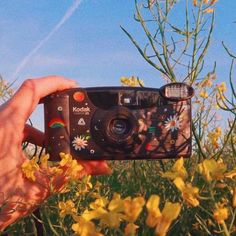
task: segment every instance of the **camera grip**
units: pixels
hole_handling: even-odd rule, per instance
[[[69,131],[70,127],[69,112],[69,96],[64,94],[62,95],[57,94],[53,94],[45,99],[44,103],[45,123],[45,134],[46,138],[45,143],[46,147],[46,151],[50,156],[50,161],[59,161],[60,159],[59,153],[62,152],[66,153],[70,153],[70,138]]]

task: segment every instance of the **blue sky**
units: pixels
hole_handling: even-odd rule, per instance
[[[83,0],[74,13],[50,39],[35,53],[31,56],[23,68],[19,71],[17,81],[15,87],[22,83],[26,78],[30,78],[52,74],[62,75],[77,80],[81,86],[119,85],[119,78],[122,76],[136,75],[145,80],[146,86],[159,87],[165,82],[160,78],[160,74],[147,64],[141,57],[126,36],[122,31],[119,26],[123,26],[142,43],[144,39],[140,26],[133,20],[134,10],[134,0]],[[0,0],[0,55],[1,59],[0,68],[0,73],[7,81],[12,81],[14,73],[23,60],[48,34],[62,18],[66,12],[74,2],[73,0]],[[216,26],[211,48],[209,51],[205,71],[211,70],[214,61],[217,61],[217,72],[219,80],[223,81],[228,79],[228,75],[230,60],[221,46],[221,41],[225,41],[232,51],[236,53],[236,46],[235,42],[236,34],[236,13],[236,0],[219,0],[216,6]],[[42,110],[40,107],[33,116],[33,122],[35,122],[37,127],[42,128]],[[182,13],[180,12],[176,12],[176,19],[181,19]]]

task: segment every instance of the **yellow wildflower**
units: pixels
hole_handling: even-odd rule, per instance
[[[146,219],[146,223],[149,227],[154,228],[156,226],[158,218],[161,216],[161,211],[160,213],[159,207],[160,197],[157,195],[151,195],[147,202],[146,206],[148,213],[148,215]]]
[[[107,213],[107,211],[101,207],[98,208],[94,209],[96,210],[85,210],[82,215],[83,218],[87,221],[91,221],[91,220],[100,218],[102,216]]]
[[[225,93],[227,89],[226,86],[225,82],[220,83],[222,84],[217,85],[217,88],[218,92],[223,93],[224,91]]]
[[[67,215],[71,215],[76,214],[77,211],[76,211],[74,202],[71,200],[67,200],[66,202],[60,201],[58,205],[58,206],[60,210],[60,217],[62,217],[62,218],[66,216]]]
[[[210,8],[206,8],[208,9],[204,10],[204,13],[209,14],[214,12],[214,9]]]
[[[91,209],[95,209],[94,210],[99,208],[102,207],[107,207],[105,206],[109,203],[108,202],[107,198],[103,197],[99,197],[101,198],[98,198],[93,202],[89,205]]]
[[[222,131],[220,127],[217,127],[214,131],[210,132],[209,131],[208,137],[211,143],[214,148],[219,148],[219,144],[218,141],[222,134]]]
[[[205,91],[201,91],[199,94],[199,96],[205,99],[209,98],[208,97],[208,93]]]
[[[213,83],[212,81],[214,78],[215,77],[214,74],[208,74],[204,79],[199,85],[201,88],[210,87],[212,87]]]
[[[165,178],[167,178],[173,180],[178,177],[181,177],[182,179],[186,179],[188,176],[187,172],[184,166],[184,160],[182,156],[180,159],[178,159],[172,167],[171,170],[164,173],[161,173],[161,176]]]
[[[139,80],[137,77],[133,76],[129,77],[121,77],[120,80],[122,85],[125,86],[129,86],[133,87],[144,86],[144,84],[143,80]]]
[[[67,175],[72,179],[77,179],[78,175],[78,173],[84,168],[76,161],[78,160],[72,160],[67,171]]]
[[[232,178],[236,176],[236,167],[234,167],[234,169],[229,172],[225,173],[225,177],[230,178]]]
[[[59,153],[61,160],[59,164],[61,166],[63,166],[70,165],[72,161],[72,156],[69,154],[61,153],[60,154]]]
[[[40,167],[43,169],[47,169],[48,167],[48,163],[49,155],[47,154],[48,155],[43,155],[40,159]]]
[[[124,199],[124,211],[126,216],[126,220],[131,223],[135,222],[139,216],[142,211],[143,207],[145,203],[145,201],[143,197],[138,197],[131,199],[131,197],[127,197],[129,198]]]
[[[181,208],[180,204],[176,203],[166,202],[163,210],[160,213],[159,207],[159,203],[160,199],[158,195],[151,195],[151,196],[147,202],[146,206],[148,211],[148,216],[146,220],[146,224],[150,227],[156,227],[155,231],[156,235],[162,236],[166,235],[173,220],[175,220],[178,216],[180,212]]]
[[[113,197],[108,206],[108,208],[110,211],[123,212],[124,210],[124,199],[121,199],[121,198],[120,194],[116,193],[115,194],[114,192]]]
[[[136,230],[140,227],[136,225],[133,223],[128,223],[125,228],[124,236],[135,236],[136,234]]]
[[[102,183],[98,181],[97,181],[94,187],[95,190],[98,191],[99,191],[101,186],[102,186]]]
[[[197,6],[198,2],[198,0],[193,0],[193,5],[196,6]]]
[[[181,205],[178,203],[176,203],[166,202],[163,211],[162,209],[162,214],[160,218],[158,218],[158,223],[157,221],[156,229],[155,231],[156,235],[160,236],[164,236],[166,235],[173,220],[175,220],[178,216],[180,212],[181,208]]]
[[[185,184],[183,180],[181,178],[177,177],[174,181],[174,183],[178,189],[182,192],[182,196],[184,200],[187,204],[192,206],[195,207],[199,205],[198,197],[199,189],[197,187],[193,187],[191,183],[189,183]]]
[[[93,222],[87,221],[82,217],[77,217],[76,219],[77,223],[73,224],[72,227],[72,228],[76,235],[83,236],[102,236],[104,235],[97,231],[96,230],[95,226]]]
[[[101,224],[105,225],[111,228],[117,228],[120,226],[120,222],[125,218],[124,214],[120,213],[124,211],[124,200],[122,200],[118,194],[114,195],[112,200],[109,204],[108,206],[108,210],[104,208],[107,204],[107,200],[104,198],[103,200],[102,198],[96,202],[96,201],[92,204],[89,206],[93,209],[92,211],[86,210],[82,215],[82,217],[88,221],[94,219],[99,219]],[[100,204],[101,206],[98,205]]]
[[[111,228],[119,228],[121,220],[124,218],[124,215],[120,213],[113,211],[106,211],[105,213],[99,216],[100,222],[100,223],[105,225]]]
[[[198,172],[203,175],[205,179],[209,182],[210,182],[213,180],[220,180],[224,178],[224,173],[226,170],[227,169],[225,164],[222,162],[220,163],[214,160],[215,159],[212,159],[208,160],[204,160],[202,163],[198,164]]]
[[[91,182],[90,183],[91,179],[91,175],[88,175],[84,177],[81,182],[78,186],[78,193],[77,191],[76,196],[81,196],[79,195],[84,194],[88,192],[89,192],[90,188],[91,190],[93,186]]]
[[[34,157],[30,160],[27,160],[22,164],[21,169],[23,173],[26,178],[32,181],[36,181],[35,172],[39,170],[39,165],[37,164],[38,160],[38,157]]]
[[[62,168],[61,170],[60,167],[56,166],[52,167],[49,169],[50,174],[56,176],[61,175],[63,172]]]
[[[221,224],[224,223],[224,219],[225,221],[228,217],[228,209],[220,204],[216,207],[218,208],[213,212],[213,216],[214,218],[217,222],[217,223]]]
[[[215,4],[218,0],[210,0],[212,1],[208,4],[211,6]]]

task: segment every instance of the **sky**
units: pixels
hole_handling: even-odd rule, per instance
[[[134,19],[134,0],[18,0],[0,0],[0,73],[3,78],[10,82],[17,78],[13,87],[17,88],[25,79],[39,77],[53,74],[66,76],[77,81],[80,86],[87,87],[92,86],[119,85],[120,76],[128,76],[135,75],[145,80],[145,85],[149,87],[159,87],[164,84],[159,73],[144,61],[135,48],[121,29],[120,25],[127,29],[141,44],[145,44],[145,38],[139,25]],[[219,0],[216,6],[216,13],[215,30],[211,48],[208,54],[205,67],[206,72],[211,70],[214,62],[217,61],[217,76],[221,82],[228,79],[230,60],[220,43],[224,41],[232,51],[236,53],[236,0]],[[40,106],[31,117],[36,127],[43,129],[43,110]],[[176,11],[175,16],[177,21],[183,17],[183,12]]]

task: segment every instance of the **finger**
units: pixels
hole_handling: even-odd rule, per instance
[[[23,142],[28,142],[42,147],[44,144],[44,140],[45,138],[44,133],[37,129],[27,124],[26,123],[23,134],[24,132]]]
[[[36,107],[40,99],[54,92],[76,87],[76,82],[63,77],[55,76],[50,76],[36,79],[30,79],[25,81],[9,102],[8,105],[9,109],[14,112],[14,116],[17,120],[17,124],[24,125],[30,115]]]
[[[87,161],[79,160],[78,162],[84,167],[84,171],[83,169],[84,174],[91,175],[96,175],[111,174],[112,172],[112,171],[108,165],[106,161],[102,160],[96,161]]]

